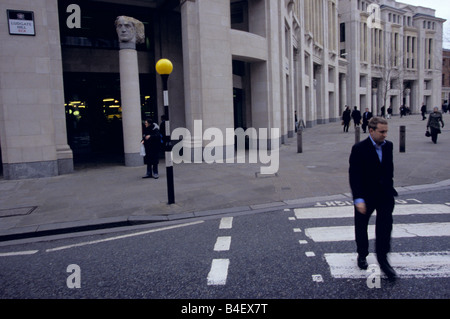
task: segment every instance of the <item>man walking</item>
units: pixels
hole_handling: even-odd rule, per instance
[[[355,128],[361,124],[361,113],[357,108],[355,105],[353,112],[352,110],[351,116],[354,122]]]
[[[363,112],[363,116],[362,129],[365,134],[367,129],[368,123],[372,117],[373,117],[372,112],[369,111],[369,108],[366,108],[364,114]]]
[[[426,105],[427,104],[423,103],[421,108],[422,120],[426,120],[426,116],[427,110]]]
[[[393,174],[394,170],[393,159],[393,144],[386,140],[388,129],[388,123],[384,118],[374,117],[369,122],[369,138],[353,146],[349,161],[349,179],[354,201],[355,237],[358,255],[357,264],[362,269],[368,269],[366,258],[369,253],[368,247],[369,243],[367,230],[370,217],[375,210],[377,211],[376,222],[376,253],[380,268],[392,282],[396,279],[396,273],[389,263],[387,257],[390,250],[390,244],[393,221],[392,215],[395,203],[394,197],[398,195],[393,186]]]

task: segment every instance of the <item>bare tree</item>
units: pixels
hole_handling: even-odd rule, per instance
[[[377,88],[381,89],[381,94],[383,98],[383,104],[387,109],[388,103],[388,96],[390,96],[390,91],[398,89],[401,93],[403,85],[399,82],[400,78],[400,74],[402,59],[400,53],[398,39],[396,43],[391,43],[396,40],[391,41],[389,38],[389,44],[385,48],[384,55],[381,60],[381,64],[377,64],[373,65],[374,69],[379,76],[381,80],[381,85]]]

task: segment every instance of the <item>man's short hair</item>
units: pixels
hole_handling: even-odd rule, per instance
[[[369,121],[368,125],[369,129],[371,129],[376,130],[378,125],[378,124],[387,125],[388,125],[388,121],[385,119],[381,117],[372,117]]]

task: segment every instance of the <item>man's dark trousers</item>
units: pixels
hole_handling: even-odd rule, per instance
[[[378,261],[384,261],[387,257],[388,252],[389,254],[393,219],[392,215],[395,204],[394,197],[382,199],[373,203],[366,203],[367,209],[366,214],[362,214],[355,209],[355,237],[357,248],[357,253],[361,258],[366,257],[369,253],[368,224],[372,214],[376,209],[375,237],[376,235],[375,248]]]

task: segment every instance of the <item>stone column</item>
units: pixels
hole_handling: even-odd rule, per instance
[[[372,90],[372,112],[374,115],[374,116],[378,115],[379,108],[378,107],[378,98],[377,100],[378,94],[378,89],[374,88]]]
[[[194,162],[200,162],[202,158],[202,149],[210,147],[210,141],[202,137],[209,128],[216,128],[224,132],[229,128],[234,128],[233,105],[233,82],[230,31],[230,19],[229,12],[230,2],[226,0],[210,0],[206,1],[181,1],[182,34],[183,42],[183,60],[186,127],[192,134],[192,143],[182,142],[187,149],[190,143]],[[224,140],[224,147],[234,149],[234,142]]]
[[[340,88],[339,92],[340,104],[340,113],[339,115],[341,116],[343,111],[345,110],[345,106],[347,105],[347,83],[346,74],[340,74],[339,79]]]
[[[411,90],[409,89],[405,89],[405,105],[407,108],[411,108]],[[413,111],[412,109],[411,111]]]
[[[140,142],[142,138],[142,126],[140,98],[139,75],[137,53],[135,47],[135,43],[142,43],[144,39],[144,27],[142,23],[134,18],[123,16],[119,16],[116,20],[116,28],[120,43],[119,60],[121,92],[122,118],[124,148],[125,162],[125,166],[139,166],[143,165],[143,159],[140,155]]]

